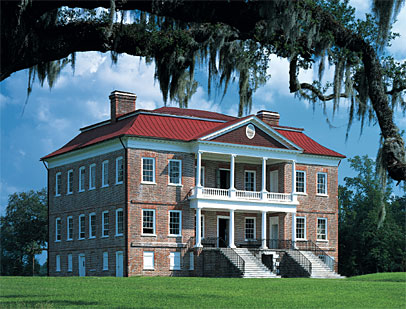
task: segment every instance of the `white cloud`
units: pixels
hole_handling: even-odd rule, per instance
[[[110,116],[110,112],[109,105],[104,102],[99,102],[92,100],[87,100],[84,104],[87,110],[87,112],[93,119],[97,121],[101,121],[106,119]]]
[[[77,76],[81,76],[85,75],[88,76],[98,71],[100,66],[101,65],[106,61],[107,55],[103,54],[103,55],[97,52],[87,52],[85,53],[78,53],[76,54],[76,58],[75,75]]]

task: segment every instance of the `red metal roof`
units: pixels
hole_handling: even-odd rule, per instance
[[[252,116],[238,118],[206,111],[192,110],[169,107],[163,107],[150,112],[141,112],[127,118],[121,119],[114,123],[103,124],[86,129],[65,145],[58,150],[40,159],[43,160],[65,153],[99,143],[100,142],[126,135],[144,137],[174,140],[189,142],[195,140],[229,126]],[[278,127],[273,127],[276,131],[304,150],[304,153],[311,154],[338,157],[344,158],[345,156],[322,146],[301,132],[287,129],[278,129]],[[211,121],[206,119],[220,120],[225,122]]]
[[[276,131],[291,141],[298,146],[302,148],[304,153],[308,154],[312,154],[329,156],[345,158],[345,156],[339,153],[329,149],[319,144],[315,141],[306,135],[302,132],[293,131],[289,130],[283,130],[276,128],[274,128]]]

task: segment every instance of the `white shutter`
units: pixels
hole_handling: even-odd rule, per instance
[[[148,251],[144,251],[143,259],[144,265],[144,270],[154,270],[154,252]]]

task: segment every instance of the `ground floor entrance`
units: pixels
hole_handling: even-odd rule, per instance
[[[218,216],[217,224],[218,236],[217,234],[218,240],[218,246],[221,247],[227,247],[229,244],[229,219],[228,217]]]

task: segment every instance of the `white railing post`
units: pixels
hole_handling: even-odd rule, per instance
[[[266,232],[267,228],[266,211],[262,211],[262,230],[261,234],[262,238],[262,242],[261,249],[267,249],[266,240]]]
[[[196,229],[195,231],[196,239],[195,247],[199,248],[202,247],[201,242],[201,208],[196,208],[196,225],[195,223]]]
[[[197,153],[197,159],[196,176],[196,185],[195,183],[196,189],[196,196],[200,196],[202,193],[201,176],[201,159],[202,153],[203,152],[199,151]]]
[[[235,244],[234,243],[234,209],[231,209],[230,212],[229,229],[229,247],[232,248],[236,248]]]
[[[268,158],[264,157],[262,159],[262,184],[261,195],[261,199],[264,200],[267,198],[266,183],[266,165],[267,159]]]
[[[235,159],[236,155],[232,154],[231,155],[230,172],[230,186],[229,190],[230,194],[230,198],[235,198],[235,195],[236,193],[234,179],[235,181]]]

